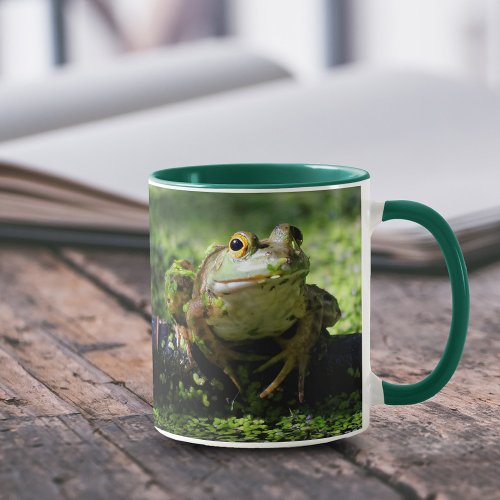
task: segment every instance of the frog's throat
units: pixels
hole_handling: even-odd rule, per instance
[[[255,275],[250,277],[238,278],[230,280],[224,280],[214,281],[212,287],[213,292],[218,295],[231,293],[254,286],[271,283],[277,285],[284,282],[286,280],[294,280],[306,276],[308,272],[307,270],[301,270],[288,274],[277,274],[261,275],[263,274]]]

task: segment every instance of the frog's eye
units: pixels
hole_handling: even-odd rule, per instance
[[[292,236],[300,247],[301,243],[302,245],[303,239],[303,235],[300,229],[294,226],[290,226],[290,231]]]
[[[249,245],[248,238],[244,234],[240,233],[235,233],[232,237],[230,241],[228,246],[231,253],[233,257],[238,258],[243,257],[247,252]]]

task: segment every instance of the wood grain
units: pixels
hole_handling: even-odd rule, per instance
[[[460,368],[444,391],[428,402],[410,407],[374,407],[371,427],[364,434],[326,446],[285,450],[223,450],[179,443],[163,438],[154,431],[149,417],[151,396],[150,333],[147,299],[149,287],[148,257],[140,253],[2,247],[0,251],[1,340],[0,345],[0,483],[12,498],[37,489],[40,498],[83,496],[103,497],[112,490],[118,496],[145,498],[268,498],[495,498],[499,488],[499,387],[500,263],[475,272],[471,277],[472,311],[469,337]],[[420,379],[434,367],[446,341],[451,311],[450,291],[446,278],[387,275],[372,276],[372,365],[375,372],[391,381],[408,382]],[[31,453],[30,442],[43,443],[44,452]],[[33,482],[22,482],[23,476],[33,469]]]
[[[378,473],[390,478],[391,483],[408,485],[422,498],[440,495],[456,498],[495,498],[500,484],[497,472],[500,465],[500,454],[498,450],[499,398],[500,367],[499,363],[500,287],[494,284],[500,279],[500,266],[496,265],[471,274],[471,321],[469,334],[463,357],[456,374],[442,392],[427,402],[418,405],[403,407],[375,407],[372,413],[372,427],[365,434],[339,444],[358,464],[368,466]],[[372,366],[374,371],[391,381],[414,382],[426,375],[436,364],[445,344],[451,316],[451,292],[446,278],[401,277],[374,275],[372,287]],[[495,318],[496,328],[491,329],[491,318]]]
[[[132,311],[124,309],[117,301],[59,260],[50,252],[38,250],[26,250],[21,256],[18,252],[5,250],[0,261],[0,273],[8,278],[0,282],[0,295],[3,299],[4,333],[18,340],[18,345],[4,347],[28,362],[29,355],[35,365],[32,370],[43,370],[41,359],[46,361],[48,371],[53,366],[53,376],[57,378],[63,373],[55,360],[49,361],[47,356],[59,356],[58,360],[72,378],[73,371],[78,374],[73,377],[96,388],[96,384],[107,385],[106,394],[125,394],[127,388],[144,401],[138,403],[145,411],[150,409],[144,403],[152,400],[150,322]],[[102,377],[99,372],[107,375]]]
[[[1,348],[0,351],[0,420],[12,417],[43,416],[52,416],[70,414],[74,412],[73,407],[66,403],[52,392],[43,384],[30,375],[23,367],[22,365]],[[17,340],[11,339],[9,340],[15,344]]]
[[[343,498],[349,499],[364,498],[382,498],[387,499],[400,498],[400,493],[378,479],[367,470],[354,464],[329,446],[288,450],[245,450],[213,448],[189,444],[161,438],[144,417],[129,417],[99,423],[99,430],[113,442],[119,443],[127,453],[141,462],[167,490],[177,498],[208,498],[281,499],[285,498],[302,499],[316,498],[320,499]]]
[[[148,499],[173,498],[159,486],[144,468],[93,427],[91,422],[79,415],[54,417],[22,418],[0,421],[1,446],[0,451],[0,470],[1,498],[17,499],[94,498],[143,498]]]
[[[102,289],[111,294],[126,307],[144,313],[148,320],[151,314],[150,299],[150,282],[149,255],[142,252],[119,253],[102,250],[88,250],[84,251],[71,248],[62,248],[57,250],[57,255],[67,264],[78,272],[84,275]]]

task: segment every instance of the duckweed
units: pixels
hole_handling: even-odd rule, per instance
[[[266,442],[297,441],[326,438],[345,434],[361,428],[362,424],[361,402],[353,402],[353,398],[349,397],[341,401],[336,401],[338,409],[329,413],[313,413],[309,411],[290,411],[289,415],[279,416],[273,419],[255,417],[250,413],[240,416],[214,417],[214,418],[189,415],[180,415],[167,408],[157,408],[153,410],[154,422],[156,426],[174,434],[208,440],[243,442]],[[326,406],[332,405],[331,400]]]
[[[193,372],[193,379],[196,385],[202,386],[205,384],[206,380],[205,378],[199,375],[195,372]]]

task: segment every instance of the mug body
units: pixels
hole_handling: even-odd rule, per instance
[[[150,222],[153,326],[154,424],[159,431],[169,437],[189,442],[230,447],[270,447],[307,445],[327,442],[361,432],[369,423],[369,384],[370,224],[369,175],[362,170],[322,165],[241,165],[167,168],[150,177]]]

